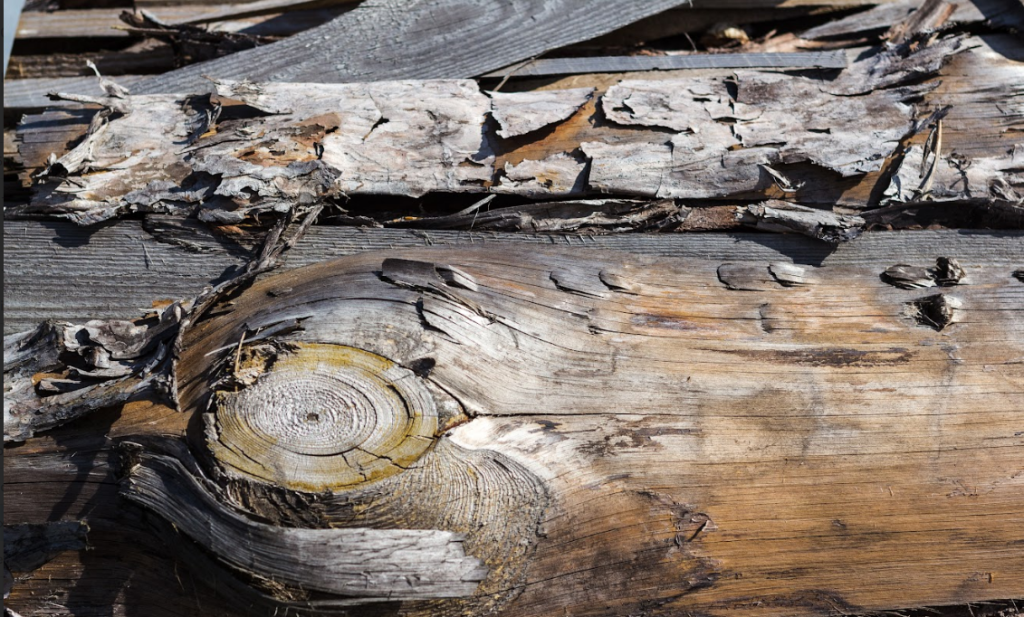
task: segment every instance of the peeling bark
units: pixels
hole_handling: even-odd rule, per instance
[[[563,121],[576,112],[594,94],[594,87],[567,90],[514,93],[509,94],[497,92],[489,93],[492,103],[491,113],[501,128],[496,132],[500,137],[507,138],[527,134],[549,125]]]
[[[947,58],[969,47],[960,36],[929,41],[912,41],[863,57],[831,81],[778,73],[738,70],[732,78],[706,77],[652,81],[626,80],[606,90],[593,105],[591,88],[485,95],[472,80],[323,85],[222,82],[217,87],[221,100],[240,100],[242,117],[220,118],[219,102],[199,97],[156,95],[101,98],[111,117],[41,176],[48,181],[25,212],[57,214],[87,225],[130,211],[194,212],[200,219],[223,224],[237,223],[264,211],[285,211],[290,203],[331,202],[362,194],[419,197],[429,193],[499,193],[533,198],[574,197],[600,193],[631,197],[720,199],[823,189],[836,178],[859,178],[878,173],[906,139],[919,130],[911,100],[936,83],[908,84],[936,73]],[[513,142],[564,126],[587,108],[602,114],[601,130],[546,156],[509,159],[504,154]],[[1016,162],[960,164],[970,177],[971,195],[985,197],[1017,190]],[[905,201],[916,150],[911,146],[887,196],[891,201]],[[946,195],[961,177],[944,168],[931,181],[933,194]],[[787,168],[807,164],[814,172],[791,180]]]
[[[134,322],[119,320],[93,320],[81,325],[47,322],[30,331],[4,337],[4,442],[18,442],[82,416],[94,410],[122,403],[151,388],[162,378],[161,368],[168,356],[170,340],[175,334],[185,309],[175,302],[157,316]]]

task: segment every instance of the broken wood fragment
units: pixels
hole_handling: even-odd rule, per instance
[[[184,313],[181,304],[173,303],[156,316],[133,322],[118,320],[93,320],[81,325],[45,322],[32,330],[4,337],[4,442],[21,442],[40,432],[76,419],[96,409],[122,403],[155,385],[167,356],[170,342]]]
[[[834,244],[851,240],[859,236],[865,224],[865,220],[858,216],[836,214],[826,211],[818,210],[782,201],[773,200],[739,209],[736,219],[745,225],[769,231],[784,232],[794,232]]]
[[[529,133],[549,125],[562,122],[577,111],[594,93],[593,87],[569,90],[511,93],[492,92],[487,94],[491,99],[491,114],[501,127],[496,133],[503,138],[508,138]]]
[[[889,267],[882,274],[882,279],[895,286],[905,289],[916,289],[938,286],[953,286],[959,284],[965,276],[965,271],[955,258],[939,257],[934,267],[929,268],[900,264]]]

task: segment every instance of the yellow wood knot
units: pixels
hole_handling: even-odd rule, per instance
[[[269,371],[259,376],[251,386],[235,393],[219,392],[206,443],[217,460],[230,475],[300,491],[340,490],[393,475],[417,460],[433,444],[438,428],[438,411],[431,393],[413,372],[375,354],[346,346],[302,343],[295,346],[295,351],[279,357]]]

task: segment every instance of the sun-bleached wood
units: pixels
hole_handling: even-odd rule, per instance
[[[402,614],[496,611],[506,615],[543,615],[569,607],[578,614],[617,615],[650,610],[727,615],[862,613],[1020,597],[1024,566],[1018,549],[1022,524],[1019,404],[1024,348],[1019,252],[996,261],[965,251],[835,261],[818,267],[765,260],[648,257],[574,249],[518,250],[467,247],[364,254],[267,277],[210,309],[185,335],[175,371],[179,401],[199,411],[249,334],[272,331],[282,322],[300,324],[276,336],[284,359],[289,344],[354,347],[418,372],[416,378],[450,395],[469,418],[438,437],[437,445],[402,472],[318,498],[319,505],[296,510],[342,526],[433,529],[465,533],[465,554],[482,559],[489,572],[476,595],[429,605],[402,604]],[[128,406],[107,432],[116,439],[182,434],[195,412],[181,414],[155,405]],[[938,257],[956,257],[964,274],[950,288],[902,289],[881,276],[895,264],[930,268]],[[8,472],[25,479],[61,456],[52,439],[74,439],[70,426],[5,452]],[[943,328],[921,318],[921,301],[936,294],[955,306]],[[234,487],[228,500],[250,507],[259,491]],[[257,510],[283,517],[290,509],[278,500]],[[39,606],[16,585],[13,606]],[[9,521],[47,504],[4,509]],[[75,563],[69,556],[45,566],[40,575]],[[120,532],[146,535],[125,518]],[[495,546],[521,547],[516,551],[479,552]]]
[[[110,119],[96,122],[84,140],[54,163],[23,213],[55,215],[88,225],[134,211],[189,212],[206,221],[232,225],[266,211],[284,211],[292,203],[366,195],[422,196],[431,193],[498,193],[541,199],[604,193],[625,197],[725,200],[774,197],[805,204],[839,204],[855,208],[929,200],[983,200],[1016,203],[1024,182],[1019,171],[1020,148],[1012,130],[966,138],[962,108],[976,107],[999,116],[989,133],[1020,115],[985,93],[967,94],[941,80],[915,82],[938,73],[946,61],[984,68],[997,84],[1012,84],[1023,69],[974,38],[946,37],[912,52],[884,51],[858,59],[833,80],[753,70],[620,81],[595,92],[593,87],[488,95],[472,80],[323,85],[222,82],[216,87],[220,96],[246,104],[249,117],[220,119],[219,103],[201,97],[146,95],[90,99],[108,106]],[[28,167],[43,163],[32,125],[25,125],[22,148]],[[923,94],[928,97],[924,111],[912,103]],[[933,133],[948,136],[923,143]]]

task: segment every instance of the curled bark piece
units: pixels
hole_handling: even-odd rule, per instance
[[[827,91],[836,95],[849,96],[866,95],[876,90],[906,85],[927,74],[937,72],[948,58],[969,48],[966,35],[958,35],[932,40],[925,35],[921,40],[915,39],[880,50],[852,64],[834,81],[824,86]],[[910,86],[905,94],[923,89]],[[922,88],[926,91],[935,85],[925,84]]]
[[[487,572],[478,559],[464,555],[462,535],[436,530],[319,529],[284,528],[251,521],[227,507],[182,462],[170,456],[138,453],[122,491],[125,497],[156,512],[231,569],[288,587],[296,594],[308,590],[348,597],[349,605],[384,601],[470,596]]]
[[[931,327],[937,331],[941,331],[951,324],[960,319],[963,302],[960,298],[943,294],[936,294],[913,301],[910,305],[912,316],[921,324]]]
[[[737,220],[746,225],[769,231],[786,232],[795,232],[834,244],[851,240],[859,236],[865,223],[864,219],[858,216],[842,215],[776,200],[770,200],[757,205],[748,206],[737,211]]]
[[[947,257],[938,257],[934,267],[928,268],[902,264],[897,264],[886,269],[881,276],[883,280],[897,287],[905,289],[915,289],[939,286],[953,286],[959,284],[966,274],[958,259]]]
[[[594,93],[595,88],[578,88],[576,89],[513,93],[491,92],[491,114],[499,124],[501,128],[497,131],[498,135],[504,138],[527,134],[551,124],[563,121],[576,112]]]
[[[1021,152],[1001,157],[972,158],[952,152],[948,153],[926,151],[923,147],[915,144],[908,147],[883,196],[882,204],[912,203],[919,201],[953,201],[973,199],[996,199],[1020,203],[1024,187],[1024,146],[1018,146],[1015,150]]]
[[[511,194],[537,198],[567,196],[585,192],[585,162],[560,152],[541,161],[525,160],[515,165],[507,161],[497,184],[490,189],[495,193],[500,194]]]

